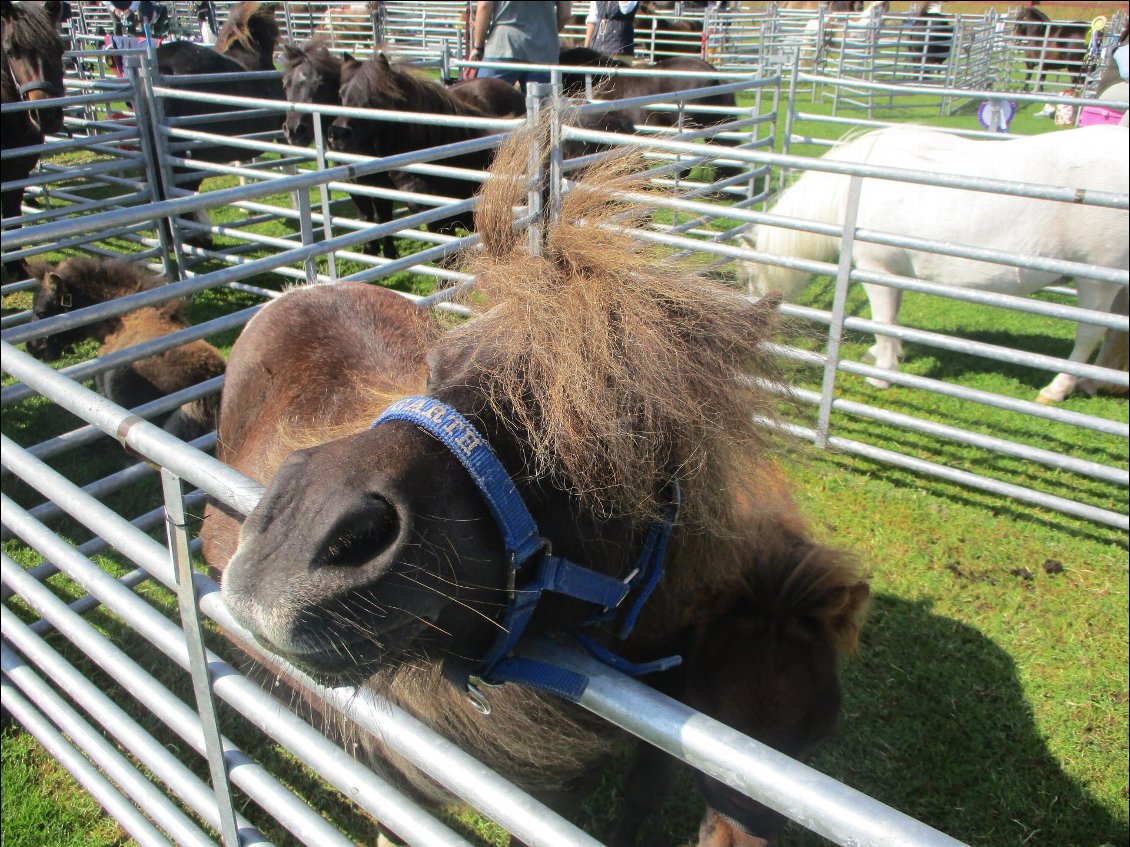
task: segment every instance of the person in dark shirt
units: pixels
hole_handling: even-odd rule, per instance
[[[586,35],[585,46],[604,54],[629,57],[634,56],[634,20],[638,6],[636,0],[625,2],[621,0],[593,0],[586,21]]]

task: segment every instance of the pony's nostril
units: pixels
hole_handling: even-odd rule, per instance
[[[382,496],[372,493],[359,495],[353,502],[341,504],[340,514],[334,519],[313,559],[316,566],[356,567],[368,562],[395,541],[399,530],[399,522],[395,508]]]

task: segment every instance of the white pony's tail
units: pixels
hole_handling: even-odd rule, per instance
[[[842,223],[846,206],[850,177],[819,171],[806,171],[790,186],[782,192],[772,208],[772,213],[805,221],[833,224]],[[743,238],[744,245],[759,252],[791,258],[825,262],[834,260],[839,253],[840,238],[776,226],[759,225],[751,237]],[[809,272],[763,263],[739,262],[738,280],[745,282],[752,294],[764,295],[770,292],[778,292],[789,300],[799,293],[811,276]],[[825,155],[823,159],[852,162],[867,161],[878,135],[886,130],[878,130],[842,144]]]

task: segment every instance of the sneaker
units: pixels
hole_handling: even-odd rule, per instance
[[[1045,118],[1054,117],[1056,109],[1054,105],[1046,104],[1041,109],[1034,113],[1033,117],[1038,118]]]

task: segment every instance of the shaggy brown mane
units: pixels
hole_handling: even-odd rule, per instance
[[[733,478],[768,452],[767,431],[753,420],[773,416],[774,401],[751,390],[745,377],[773,371],[759,346],[774,316],[775,302],[755,303],[630,235],[630,229],[649,209],[616,199],[615,192],[640,189],[639,161],[623,157],[594,167],[565,198],[557,222],[544,221],[546,243],[540,256],[529,255],[526,235],[512,229],[512,208],[525,202],[531,136],[519,133],[499,151],[475,218],[486,254],[475,265],[478,295],[488,302],[481,316],[448,334],[440,343],[474,350],[465,360],[474,362],[494,411],[531,450],[529,473],[568,486],[596,513],[649,521],[660,511],[671,476],[678,475],[686,505],[681,520],[700,528],[728,525]]]
[[[233,7],[227,20],[221,28],[214,49],[226,55],[236,44],[254,53],[260,52],[260,45],[273,44],[278,40],[279,29],[273,4],[264,4],[257,2],[245,2]]]

